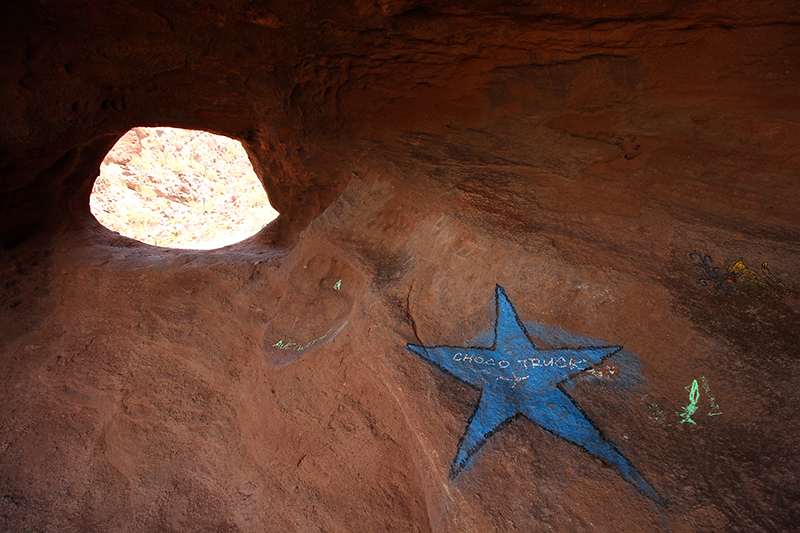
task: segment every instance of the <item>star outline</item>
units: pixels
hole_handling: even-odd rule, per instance
[[[441,345],[427,347],[423,345],[406,345],[409,351],[444,373],[478,392],[478,397],[459,439],[447,476],[453,480],[459,476],[488,441],[496,434],[523,417],[540,429],[557,438],[579,448],[601,462],[606,467],[617,470],[629,484],[642,494],[657,501],[660,499],[628,461],[614,441],[609,438],[566,389],[564,385],[578,375],[604,363],[607,359],[623,350],[623,346],[616,345],[602,346],[593,346],[581,345],[567,348],[542,350],[537,347],[503,287],[495,285],[495,305],[496,317],[494,322],[492,343],[489,347],[477,346],[456,346]],[[564,395],[571,407],[578,411],[585,422],[589,424],[600,439],[600,444],[605,445],[619,457],[622,463],[616,464],[579,443],[533,419],[515,405],[510,416],[506,416],[502,421],[480,437],[471,448],[463,451],[463,458],[459,461],[465,441],[469,435],[474,419],[481,410],[487,386],[468,381],[441,364],[429,354],[427,350],[471,350],[487,352],[498,352],[498,331],[501,321],[501,297],[503,298],[519,330],[530,347],[538,353],[547,353],[591,351],[606,351],[603,355],[593,361],[586,361],[586,368],[569,370],[558,381],[552,382],[554,388]]]

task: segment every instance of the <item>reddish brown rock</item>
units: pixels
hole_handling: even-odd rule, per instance
[[[0,194],[3,279],[0,406],[0,524],[13,531],[790,531],[800,522],[798,498],[797,293],[800,276],[799,12],[795,2],[482,2],[416,1],[260,4],[242,1],[105,3],[56,1],[6,3],[0,10],[2,60],[0,134]],[[137,125],[203,129],[242,141],[280,217],[255,238],[218,251],[165,250],[128,240],[103,228],[90,216],[88,198],[101,161],[120,136]],[[659,496],[648,498],[627,482],[620,469],[523,416],[491,435],[462,474],[449,476],[456,452],[482,393],[413,354],[405,346],[489,346],[495,318],[495,285],[504,287],[522,322],[623,348],[619,355],[561,385],[597,431],[611,442]]]
[[[115,144],[115,150],[111,151],[105,161],[116,164],[121,165],[129,163],[133,155],[141,154],[143,148],[141,142],[145,132],[144,128],[134,128],[121,137],[119,141]]]

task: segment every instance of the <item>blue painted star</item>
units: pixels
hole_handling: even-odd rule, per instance
[[[526,417],[541,428],[582,448],[594,456],[617,468],[629,483],[654,500],[657,496],[626,459],[561,388],[562,383],[621,350],[619,346],[564,348],[552,350],[540,350],[530,341],[525,328],[502,287],[496,286],[497,317],[493,345],[488,348],[407,346],[411,352],[469,385],[481,390],[480,399],[461,439],[451,470],[451,476],[456,477],[468,464],[489,438],[515,418],[521,415]]]

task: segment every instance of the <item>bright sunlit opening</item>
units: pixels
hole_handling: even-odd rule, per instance
[[[229,245],[253,235],[279,214],[272,207],[241,143],[232,139],[206,132],[173,128],[134,128],[124,135],[104,159],[90,198],[91,212],[104,226],[123,235],[152,245],[173,248],[210,249]]]

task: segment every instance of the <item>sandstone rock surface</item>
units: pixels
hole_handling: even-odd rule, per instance
[[[0,9],[1,50],[0,193],[3,288],[0,345],[0,524],[8,531],[791,531],[800,523],[798,357],[800,254],[800,8],[792,1],[513,2],[430,0],[259,3],[245,0],[107,1],[5,2]],[[148,126],[193,128],[242,141],[279,217],[255,237],[219,251],[166,250],[125,239],[100,226],[89,211],[89,195],[107,150],[130,128]],[[497,285],[504,288],[532,344],[540,349],[618,347],[616,354],[558,386],[596,432],[616,449],[657,494],[644,494],[612,464],[566,438],[573,426],[552,430],[519,416],[489,435],[462,472],[451,476],[454,458],[482,398],[480,390],[409,351],[406,346],[487,348],[492,345]]]
[[[133,128],[121,138],[103,160],[99,177],[95,182],[90,199],[90,211],[104,226],[125,236],[150,244],[163,247],[201,249],[217,248],[240,241],[256,233],[277,216],[241,144],[231,139],[205,132],[168,128]]]

